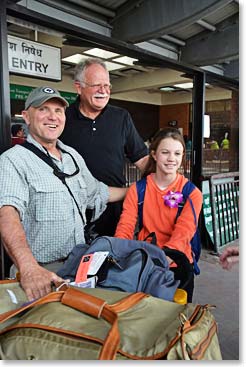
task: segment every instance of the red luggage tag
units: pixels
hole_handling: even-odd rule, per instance
[[[87,276],[90,264],[93,258],[93,254],[87,254],[82,257],[81,261],[76,274],[75,283],[79,283],[87,280]]]

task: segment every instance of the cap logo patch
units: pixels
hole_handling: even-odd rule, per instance
[[[45,93],[50,94],[54,94],[55,92],[52,88],[46,87],[47,88],[43,88],[42,91]]]

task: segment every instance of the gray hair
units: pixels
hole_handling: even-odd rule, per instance
[[[100,65],[107,71],[108,71],[105,63],[102,59],[96,58],[88,58],[84,60],[76,65],[74,73],[74,81],[79,81],[79,82],[83,81],[84,77],[84,74],[87,68],[92,65]]]

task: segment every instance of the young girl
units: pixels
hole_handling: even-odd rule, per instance
[[[158,247],[177,250],[186,255],[190,265],[190,270],[191,274],[189,283],[184,288],[187,292],[188,298],[188,302],[192,302],[193,289],[194,287],[193,260],[190,242],[196,230],[192,208],[187,199],[180,216],[176,219],[178,202],[182,201],[182,189],[188,179],[181,175],[178,171],[181,166],[185,152],[185,144],[182,136],[177,129],[163,129],[158,132],[154,138],[150,146],[149,160],[143,175],[147,180],[143,209],[143,226],[138,235],[138,240],[145,240],[150,233],[155,232]],[[133,184],[129,189],[123,205],[123,211],[115,233],[115,237],[133,239],[138,218],[138,199],[137,195],[136,184]],[[196,187],[190,195],[196,214],[198,220],[202,204],[202,192]],[[176,264],[169,258],[170,268],[175,271]]]

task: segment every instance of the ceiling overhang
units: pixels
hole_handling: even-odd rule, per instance
[[[145,41],[155,38],[159,38],[164,34],[171,34],[203,18],[211,12],[216,11],[227,4],[231,2],[231,0],[188,0],[158,0],[152,1],[148,0],[146,1],[142,1],[129,11],[128,12],[124,12],[122,16],[118,15],[112,22],[113,27],[112,32],[113,37],[129,42],[134,43]]]

